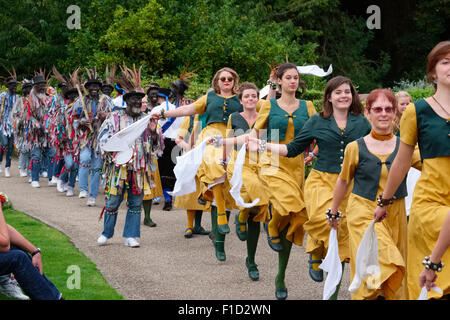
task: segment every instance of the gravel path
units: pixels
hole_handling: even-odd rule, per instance
[[[259,300],[274,300],[274,282],[278,266],[277,254],[268,247],[265,231],[261,231],[256,258],[260,275],[260,281],[251,281],[248,277],[245,265],[246,245],[237,238],[234,229],[234,214],[230,222],[231,233],[227,235],[225,246],[227,257],[226,262],[220,262],[215,258],[214,249],[208,236],[195,235],[190,239],[185,239],[183,235],[186,227],[186,214],[183,210],[162,211],[162,205],[154,206],[151,215],[158,227],[152,228],[142,225],[141,229],[140,248],[125,247],[122,233],[126,208],[121,206],[114,236],[104,247],[97,246],[96,241],[102,230],[103,223],[97,220],[104,204],[103,193],[99,194],[96,207],[87,207],[86,200],[78,198],[78,191],[76,186],[75,196],[70,198],[58,192],[55,187],[48,187],[48,179],[40,178],[41,188],[35,189],[28,182],[28,178],[20,178],[17,167],[17,159],[13,158],[11,169],[11,178],[5,178],[4,173],[0,173],[0,190],[6,192],[13,204],[14,208],[60,231],[69,237],[75,246],[96,264],[108,283],[127,299],[136,300],[156,300],[160,299],[173,300],[238,300],[242,299]],[[316,283],[309,278],[307,258],[303,248],[294,245],[286,274],[286,282],[289,300],[321,300],[324,282]],[[349,285],[349,265],[347,264],[344,273],[339,299],[351,299],[347,289]],[[203,227],[210,229],[210,214],[205,212],[203,219]]]

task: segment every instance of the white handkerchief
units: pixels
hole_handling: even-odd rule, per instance
[[[422,289],[418,299],[416,300],[427,300],[428,294],[428,292],[425,286]],[[431,288],[433,290],[440,294],[444,294],[443,293],[442,289],[436,286]]]
[[[326,72],[323,69],[316,65],[310,65],[308,66],[297,66],[297,69],[300,74],[309,74],[314,75],[319,77],[323,77],[328,75],[332,73],[333,69],[331,64]]]
[[[378,246],[377,235],[374,226],[376,221],[372,221],[368,227],[362,238],[361,242],[358,248],[356,257],[355,266],[355,274],[352,282],[348,290],[352,293],[355,293],[359,288],[363,279],[368,275],[372,275],[375,276],[380,274],[380,269],[378,259]]]
[[[181,156],[176,157],[177,163],[174,168],[174,173],[176,178],[176,182],[173,190],[170,194],[174,196],[180,196],[191,193],[196,191],[196,186],[195,177],[199,167],[202,162],[203,156],[206,149],[207,143],[211,137],[208,137],[201,142],[198,146]]]
[[[325,281],[323,293],[323,300],[327,300],[333,295],[335,291],[337,286],[341,280],[342,272],[342,267],[339,254],[337,235],[337,230],[332,228],[330,232],[329,239],[329,244],[327,254],[325,258],[319,267],[323,270],[327,272],[327,276]]]
[[[125,151],[129,150],[134,143],[137,138],[139,138],[146,128],[151,118],[151,115],[147,115],[129,126],[121,130],[108,139],[104,144],[100,144],[100,148],[104,151],[108,152]]]
[[[251,203],[245,203],[240,194],[242,185],[243,184],[242,179],[242,169],[245,161],[246,149],[245,145],[243,145],[238,153],[235,161],[233,174],[230,180],[231,188],[230,193],[238,206],[248,208],[255,206],[259,202],[259,198],[257,198]]]

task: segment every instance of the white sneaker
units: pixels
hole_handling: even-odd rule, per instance
[[[32,181],[31,184],[32,187],[35,188],[40,188],[40,185],[38,181]]]
[[[53,187],[57,185],[57,184],[56,180],[52,180],[54,179],[48,181],[48,185],[49,187]]]
[[[88,195],[88,191],[82,190],[81,190],[79,194],[79,198],[87,198],[89,194]]]
[[[74,196],[74,192],[73,187],[68,187],[66,194],[67,197],[71,197]]]
[[[11,177],[10,172],[10,168],[9,167],[5,167],[5,177]]]
[[[30,175],[28,181],[30,184],[32,181],[32,177]]]
[[[102,235],[97,239],[97,243],[101,246],[105,245],[107,242],[108,238],[103,235]]]
[[[64,183],[63,184],[62,189],[63,187],[63,192],[66,192],[68,189],[68,182]]]
[[[88,206],[92,207],[96,205],[96,198],[89,197],[87,203]]]
[[[56,187],[58,192],[62,192],[60,193],[64,192],[63,185],[64,187],[64,182],[62,180],[58,179],[57,182]]]
[[[126,238],[125,242],[125,246],[127,246],[135,248],[135,247],[139,247],[140,245],[135,238]]]
[[[19,173],[20,177],[26,177],[27,175],[27,170],[23,169],[19,169]]]
[[[22,292],[16,280],[12,280],[8,279],[10,281],[6,281],[2,283],[0,283],[0,293],[4,294],[4,295],[22,300],[30,300],[30,298],[24,294]],[[6,276],[9,277],[9,276],[10,275]]]
[[[2,167],[0,163],[0,174],[3,170],[2,169]]]
[[[46,171],[42,172],[41,176],[44,178],[48,178],[46,177],[48,176]]]

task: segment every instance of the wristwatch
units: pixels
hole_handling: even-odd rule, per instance
[[[36,254],[41,253],[41,252],[40,248],[37,248],[37,250],[31,253],[31,255],[33,258]]]

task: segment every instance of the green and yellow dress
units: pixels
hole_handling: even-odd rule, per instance
[[[372,128],[369,122],[363,115],[356,115],[349,113],[346,128],[339,128],[332,114],[329,118],[325,118],[318,114],[314,114],[306,123],[301,131],[287,147],[288,151],[287,157],[293,157],[303,152],[315,139],[319,149],[318,158],[305,183],[305,201],[308,219],[303,228],[308,234],[306,252],[315,254],[315,258],[322,259],[326,256],[328,246],[330,229],[325,214],[331,205],[335,185],[341,169],[344,157],[344,151],[347,144],[368,134]],[[339,247],[340,260],[348,262],[349,257],[348,236],[345,215],[340,223],[337,231]],[[338,210],[345,212],[351,188]]]
[[[290,158],[277,155],[266,151],[260,155],[259,163],[261,179],[269,186],[270,190],[269,200],[272,206],[272,210],[283,216],[289,216],[289,225],[286,236],[286,239],[300,246],[303,244],[304,233],[303,226],[307,218],[304,200],[303,188],[304,184],[304,159],[303,154]],[[276,99],[271,99],[262,105],[254,126],[259,132],[259,137],[264,140],[266,136],[268,142],[279,143],[285,144],[291,142],[312,114],[316,113],[315,107],[311,101],[300,100],[299,106],[295,111],[290,114],[283,110],[278,104]]]
[[[261,180],[258,163],[258,153],[252,152],[246,152],[245,162],[242,171],[242,181],[241,196],[245,203],[250,203],[259,197],[259,201],[254,208],[257,212],[253,218],[253,222],[261,222],[266,223],[269,217],[268,211],[269,197],[269,192],[266,184]],[[227,127],[228,136],[238,136],[249,133],[251,129],[250,125],[240,113],[236,112],[230,116]],[[230,181],[234,172],[234,166],[237,155],[241,146],[233,148],[227,166],[227,177]],[[244,209],[246,208],[237,207],[241,211],[249,211],[253,208]]]
[[[374,154],[369,151],[363,137],[353,142],[349,143],[345,150],[344,162],[339,177],[348,183],[355,182],[352,191],[349,197],[346,212],[346,216],[349,238],[351,277],[353,279],[355,271],[356,254],[364,234],[374,218],[373,214],[377,206],[376,198],[384,189],[391,165],[397,153],[400,140],[397,138],[395,150],[390,154]],[[395,194],[396,199],[393,204],[388,207],[388,216],[381,223],[375,223],[375,229],[377,236],[379,254],[378,259],[381,272],[379,277],[368,276],[361,282],[361,286],[352,296],[353,300],[374,299],[383,292],[385,297],[390,300],[407,299],[406,281],[407,239],[407,227],[405,201],[406,191],[406,177]],[[421,165],[418,153],[415,153],[412,164],[420,169]]]
[[[423,162],[422,172],[414,190],[408,226],[408,257],[407,266],[408,290],[410,299],[416,299],[420,296],[419,275],[424,268],[422,264],[424,257],[430,255],[436,243],[445,218],[450,210],[450,119],[445,119],[436,114],[425,99],[415,101],[414,106],[408,106],[403,113],[401,121],[401,141],[410,146],[414,146],[418,143],[421,158]],[[450,295],[450,250],[447,250],[441,260],[446,265],[438,275],[436,285],[443,290],[443,295]],[[442,295],[434,291],[429,291],[428,298],[440,298]]]

